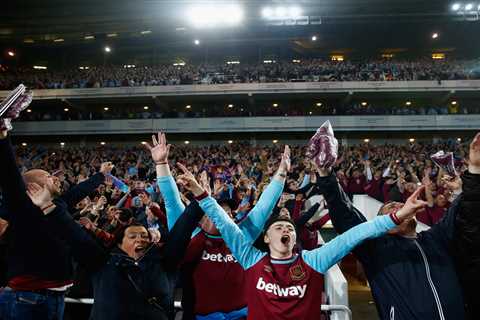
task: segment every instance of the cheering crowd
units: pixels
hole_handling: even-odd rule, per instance
[[[146,66],[95,66],[79,69],[44,71],[32,72],[30,68],[1,69],[0,90],[7,90],[12,89],[21,82],[34,89],[90,88],[111,87],[129,87],[175,85],[204,84],[274,82],[305,81],[315,82],[320,81],[378,81],[449,80],[480,79],[480,62],[476,60],[457,60],[435,61],[431,59],[421,59],[410,61],[395,60],[333,61],[317,59],[307,59],[292,61],[276,61],[272,60],[268,63],[212,64],[169,64]]]
[[[17,149],[15,154],[5,130],[0,141],[1,232],[2,288],[0,295],[0,315],[2,319],[63,319],[65,292],[91,283],[94,302],[91,319],[174,319],[173,298],[175,285],[183,287],[183,319],[319,319],[323,287],[323,273],[352,250],[365,269],[381,319],[476,319],[477,308],[473,303],[478,284],[479,220],[475,213],[479,200],[480,134],[470,145],[450,143],[340,147],[338,157],[329,162],[315,162],[306,157],[306,147],[255,147],[244,144],[199,147],[169,146],[163,133],[153,137],[147,148],[78,148],[51,150],[39,147]],[[369,221],[350,203],[354,194],[366,194],[385,203],[376,219]],[[454,152],[458,175],[453,176],[433,164],[429,156],[440,149]],[[318,246],[318,231],[330,218],[339,236],[322,246]],[[415,217],[433,228],[417,235]]]

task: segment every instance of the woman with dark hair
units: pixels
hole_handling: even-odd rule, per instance
[[[182,260],[193,231],[203,216],[203,212],[195,201],[186,208],[169,233],[165,236],[165,243],[162,247],[152,243],[150,234],[144,225],[134,222],[124,226],[115,233],[115,244],[111,250],[107,250],[97,243],[94,238],[72,219],[65,208],[54,201],[52,205],[57,207],[50,214],[46,214],[44,227],[72,246],[73,257],[92,274],[92,280],[94,291],[94,302],[90,318],[96,320],[119,320],[142,319],[169,320],[174,318],[174,299],[173,292],[175,287],[176,271],[178,264]],[[33,185],[29,185],[29,194],[33,203],[39,207],[44,207],[46,203],[52,203],[52,199],[44,200],[43,188]]]

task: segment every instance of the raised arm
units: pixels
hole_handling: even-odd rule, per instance
[[[245,235],[222,208],[218,204],[198,183],[193,175],[183,166],[179,166],[184,173],[178,177],[179,182],[183,184],[187,189],[191,191],[199,202],[200,206],[221,233],[222,237],[233,254],[243,268],[248,269],[260,260],[265,254],[254,248],[252,243],[247,239]]]
[[[171,230],[180,216],[185,211],[185,206],[181,200],[178,188],[172,176],[168,162],[168,157],[171,145],[166,143],[166,138],[164,133],[158,132],[158,141],[156,136],[152,134],[152,145],[147,143],[146,146],[151,153],[152,158],[156,166],[157,178],[157,183],[160,189],[160,191],[164,199],[167,218],[167,224],[168,230]]]
[[[241,222],[240,227],[245,235],[245,239],[253,243],[263,231],[263,227],[270,216],[274,207],[276,205],[282,194],[287,174],[290,169],[291,164],[290,161],[290,148],[286,144],[279,168],[272,180],[265,190],[264,190],[254,208],[250,211],[245,220]]]
[[[305,262],[318,272],[325,273],[332,265],[336,263],[362,242],[367,239],[374,238],[380,236],[404,221],[414,216],[417,211],[427,205],[427,203],[418,199],[419,195],[423,191],[423,187],[417,190],[406,202],[404,206],[396,213],[386,216],[380,216],[371,221],[360,224],[354,227],[330,241],[321,247],[311,251],[303,251],[302,256]]]
[[[76,223],[68,212],[66,207],[60,203],[55,203],[54,199],[51,207],[52,201],[51,195],[45,187],[42,188],[34,183],[29,185],[28,195],[34,204],[39,208],[46,208],[43,212],[38,209],[38,215],[45,214],[44,226],[53,234],[66,242],[71,247],[74,258],[81,264],[91,271],[96,271],[108,260],[108,254],[92,237],[92,236],[77,223]]]
[[[95,174],[85,181],[84,181],[73,187],[68,191],[64,193],[61,197],[67,204],[68,210],[73,212],[76,204],[89,195],[94,192],[96,188],[102,184],[105,180],[105,176],[110,173],[113,168],[112,162],[106,162],[101,164],[101,167],[99,173]]]
[[[191,239],[192,233],[195,229],[205,213],[196,201],[192,201],[186,208],[177,221],[168,235],[167,243],[164,248],[165,261],[168,267],[172,269],[177,267],[184,257],[188,246]]]
[[[317,186],[320,192],[325,198],[329,210],[329,214],[335,229],[338,233],[342,233],[352,228],[357,225],[367,221],[363,214],[355,208],[349,198],[345,193],[337,180],[336,176],[327,169],[318,169],[320,177],[317,180]]]
[[[5,131],[4,133],[0,133],[0,188],[2,189],[3,201],[8,209],[12,214],[10,214],[10,219],[14,220],[24,218],[29,218],[25,216],[30,214],[29,210],[23,210],[25,204],[30,203],[30,200],[26,193],[26,187],[22,177],[17,167],[13,148],[10,139]]]

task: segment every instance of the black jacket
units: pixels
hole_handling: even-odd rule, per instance
[[[73,279],[73,268],[70,250],[64,241],[60,240],[53,234],[46,230],[44,224],[44,217],[39,213],[39,209],[32,203],[26,192],[26,188],[21,175],[18,170],[10,139],[0,140],[0,186],[2,190],[4,202],[9,214],[7,269],[7,280],[23,275],[33,275],[45,280],[60,281],[68,281]],[[104,181],[104,174],[98,173],[88,180],[74,187],[60,197],[55,201],[64,207],[73,208],[77,203],[88,195]]]
[[[203,216],[203,212],[195,200],[186,209],[167,236],[166,242],[163,247],[152,246],[148,252],[140,259],[136,261],[128,256],[118,248],[108,252],[92,238],[90,234],[78,225],[65,210],[56,210],[46,217],[48,230],[69,243],[76,260],[91,272],[94,291],[94,303],[90,319],[98,320],[128,320],[132,319],[145,320],[154,319],[158,320],[174,318],[174,291],[177,268],[184,255],[193,231]],[[149,303],[152,299],[156,300],[156,305]]]
[[[465,318],[464,306],[460,284],[456,274],[452,254],[455,229],[455,218],[461,201],[455,201],[444,218],[429,230],[419,233],[416,239],[410,239],[398,236],[387,235],[364,242],[355,249],[354,253],[362,264],[369,282],[379,315],[381,319],[410,320],[461,320]],[[342,233],[367,220],[357,209],[355,209],[333,174],[328,177],[320,178],[317,184],[319,189],[323,193],[328,205],[330,217],[337,232]]]
[[[480,309],[476,303],[478,295],[477,291],[480,286],[480,175],[467,172],[462,175],[463,187],[463,193],[460,195],[461,199],[459,209],[456,216],[456,223],[457,235],[455,245],[456,258],[458,273],[464,292],[465,300],[470,319],[480,319]]]

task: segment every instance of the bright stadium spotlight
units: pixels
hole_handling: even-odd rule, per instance
[[[244,16],[244,12],[241,6],[237,4],[218,4],[212,5],[205,4],[207,5],[197,5],[192,7],[187,10],[186,15],[189,22],[196,28],[206,28],[226,26],[235,26],[240,24],[243,20]]]
[[[455,11],[459,11],[461,7],[461,4],[459,3],[454,3],[452,6],[452,10]]]
[[[311,39],[313,41],[317,41],[317,36],[312,36]]]
[[[110,53],[111,52],[111,48],[108,46],[107,45],[104,49],[104,50],[106,53]]]
[[[271,19],[274,15],[274,13],[273,9],[269,7],[266,7],[262,9],[262,14],[263,18],[267,19]]]
[[[280,19],[284,19],[286,16],[288,12],[287,8],[283,7],[277,7],[275,10],[275,18]]]
[[[194,41],[195,46],[196,45],[200,45],[200,40],[196,39]]]
[[[465,10],[467,11],[471,11],[473,9],[474,5],[471,3],[469,3],[465,5]]]
[[[289,9],[291,19],[297,19],[301,17],[302,15],[302,9],[299,7],[294,6]]]

